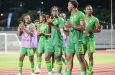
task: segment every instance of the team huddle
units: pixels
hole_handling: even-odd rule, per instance
[[[93,9],[91,5],[87,5],[84,10],[85,14],[82,11],[78,10],[78,2],[75,0],[70,0],[68,3],[68,11],[72,14],[68,17],[70,18],[66,18],[66,14],[65,13],[61,13],[59,12],[59,8],[56,6],[51,7],[51,15],[40,14],[39,20],[40,21],[36,20],[32,24],[31,19],[30,15],[25,15],[23,16],[23,20],[20,22],[18,30],[19,32],[19,36],[21,36],[21,47],[19,60],[18,71],[18,75],[22,75],[22,70],[24,57],[28,54],[31,66],[31,75],[39,74],[42,73],[41,69],[42,57],[43,59],[42,54],[45,54],[45,58],[46,67],[48,74],[49,75],[53,75],[54,67],[55,63],[57,66],[55,67],[58,75],[72,75],[73,61],[74,56],[75,54],[80,64],[80,75],[93,75],[93,54],[95,51],[95,44],[94,33],[100,32],[100,26],[99,21],[96,17],[92,15],[93,11]],[[37,65],[34,64],[34,55],[37,55]],[[89,63],[86,62],[88,62],[85,58],[86,51],[87,52],[88,52]],[[63,73],[62,72],[62,66],[63,62],[65,66],[66,66]]]

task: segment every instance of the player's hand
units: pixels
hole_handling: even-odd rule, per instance
[[[89,31],[89,33],[93,31],[91,30],[87,30],[88,33]]]
[[[42,35],[44,33],[40,32],[39,31],[39,35]]]
[[[24,23],[21,21],[19,25],[19,28],[24,29]]]
[[[48,15],[46,15],[46,20],[50,19],[50,16]]]
[[[46,16],[46,19],[47,23],[46,21],[47,25],[51,25],[51,16]]]
[[[43,33],[39,30],[37,30],[39,36],[43,35]]]
[[[89,31],[87,30],[85,30],[85,33],[88,37],[89,35]]]
[[[25,27],[24,28],[24,23],[20,23],[19,26],[19,31],[23,31]]]
[[[66,28],[71,28],[71,26],[66,20],[65,25]]]
[[[69,31],[69,28],[64,28],[64,31]]]
[[[19,28],[23,28],[23,25],[21,24],[19,24]]]

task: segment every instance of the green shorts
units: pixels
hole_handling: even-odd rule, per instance
[[[66,54],[73,53],[77,55],[80,54],[84,54],[83,45],[82,41],[77,41],[79,42],[73,43],[73,42],[69,40],[66,48]]]
[[[35,53],[33,48],[21,48],[20,53],[21,54],[23,55],[34,56],[34,52]]]
[[[85,43],[83,45],[85,53],[87,50],[90,54],[91,53],[95,52],[95,43],[94,39],[88,38],[89,39],[85,39]]]
[[[33,48],[35,54],[36,53],[37,53],[38,48],[37,50],[37,48]]]
[[[62,55],[63,45],[55,45],[49,44],[47,47],[47,52],[54,53],[56,57],[58,57]]]
[[[44,53],[46,49],[47,44],[47,40],[43,42],[39,42],[38,47],[37,53]]]

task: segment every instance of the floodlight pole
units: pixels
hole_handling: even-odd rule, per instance
[[[113,34],[112,36],[113,28],[113,20],[112,15],[113,17],[112,10],[112,0],[111,1],[111,51],[113,48]]]

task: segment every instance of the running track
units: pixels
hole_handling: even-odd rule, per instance
[[[115,75],[115,64],[109,64],[105,65],[94,65],[94,74],[92,75]],[[0,75],[16,75],[17,74],[17,70],[0,70]],[[73,68],[72,75],[80,75],[79,66],[78,68],[77,66]],[[113,54],[114,53],[115,55],[115,51],[110,52],[112,51],[97,51],[96,53],[98,54],[101,53],[99,54],[104,53],[108,53],[106,54],[110,53]],[[29,69],[24,69],[23,71],[23,75],[30,75],[31,70]],[[42,68],[42,74],[35,74],[38,75],[47,75],[47,72],[45,68]],[[53,75],[57,75],[56,72],[53,72]],[[114,58],[114,60],[115,60],[115,59]]]

